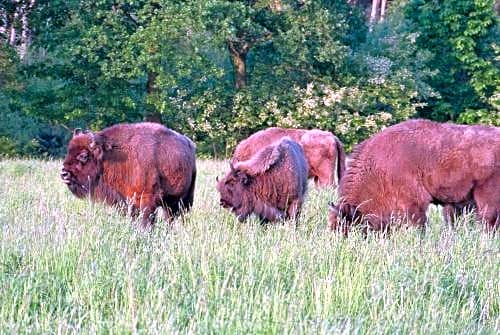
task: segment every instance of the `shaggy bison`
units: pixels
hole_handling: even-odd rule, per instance
[[[373,230],[386,230],[391,217],[406,219],[411,224],[422,226],[426,221],[426,209],[430,203],[445,205],[445,216],[450,217],[454,212],[468,206],[474,205],[480,218],[487,222],[487,229],[497,229],[500,223],[500,128],[496,127],[442,124],[425,120],[410,120],[388,128],[363,142],[354,149],[352,160],[340,185],[340,203],[336,205],[330,204],[329,221],[331,229],[342,229],[346,235],[350,223],[363,221]],[[343,217],[348,225],[340,225]]]
[[[270,144],[286,136],[297,142],[302,146],[309,168],[309,177],[314,179],[316,185],[323,186],[331,185],[335,183],[335,172],[337,175],[337,180],[341,179],[344,173],[345,167],[345,152],[342,144],[336,136],[329,132],[316,129],[311,130],[297,129],[288,129],[273,127],[258,132],[239,143],[235,150],[233,157],[233,163],[250,159],[257,151]]]
[[[217,183],[217,189],[220,194],[220,203],[222,207],[230,209],[235,213],[240,221],[245,220],[250,214],[254,213],[265,222],[289,218],[298,218],[306,191],[308,170],[307,163],[301,146],[289,138],[285,137],[271,145],[265,147],[259,151],[251,158],[234,164],[230,163],[230,170],[224,178]]]
[[[165,218],[168,222],[184,208],[188,209],[192,206],[196,175],[195,156],[195,146],[190,139],[159,124],[153,123],[139,123],[135,124],[121,124],[110,127],[96,133],[76,131],[69,144],[61,175],[63,182],[67,184],[71,192],[79,198],[89,196],[93,199],[106,202],[111,205],[127,203],[131,205],[133,216],[143,212],[142,228],[147,229],[151,227],[154,220],[157,207],[163,207]]]

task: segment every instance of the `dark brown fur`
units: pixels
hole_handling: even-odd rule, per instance
[[[89,196],[93,199],[116,205],[131,204],[134,216],[143,212],[142,228],[150,228],[154,220],[154,214],[157,207],[163,207],[166,221],[170,221],[173,215],[178,215],[182,207],[187,210],[192,206],[196,175],[195,156],[195,145],[188,138],[156,123],[139,123],[135,124],[119,124],[95,133],[75,133],[69,144],[61,175],[63,180],[78,198]]]
[[[231,209],[237,216],[240,221],[245,220],[250,214],[254,213],[265,221],[276,221],[282,219],[292,218],[297,219],[299,215],[306,191],[308,170],[307,163],[301,146],[286,136],[274,144],[265,147],[255,154],[251,159],[239,162],[234,165],[230,164],[231,169],[224,178],[217,183],[217,189],[220,194],[220,200],[221,206]]]
[[[233,157],[233,163],[250,159],[256,152],[286,136],[290,138],[301,145],[308,163],[309,171],[309,178],[313,178],[317,186],[335,185],[335,171],[339,181],[342,177],[345,169],[345,152],[342,144],[336,136],[329,132],[316,129],[311,130],[299,129],[288,129],[273,127],[257,132],[239,143],[235,150]]]
[[[388,128],[358,145],[352,155],[352,160],[340,185],[340,204],[330,206],[329,219],[331,229],[340,229],[341,217],[349,224],[362,219],[372,230],[387,230],[391,217],[407,219],[410,224],[421,226],[426,223],[426,209],[430,203],[445,205],[445,214],[449,219],[453,213],[473,204],[480,218],[486,222],[488,229],[497,229],[500,223],[500,128],[495,127],[442,124],[425,120],[410,120]],[[348,228],[344,226],[341,230],[346,234]]]

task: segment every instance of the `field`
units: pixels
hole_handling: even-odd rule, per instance
[[[387,239],[370,234],[365,240],[358,231],[346,239],[331,233],[326,227],[327,202],[335,198],[334,190],[318,190],[311,186],[299,227],[295,229],[288,225],[264,227],[254,220],[241,225],[229,212],[219,208],[214,176],[223,174],[225,166],[222,162],[200,161],[194,210],[169,228],[160,221],[150,235],[137,232],[129,218],[122,216],[114,209],[74,198],[59,179],[60,161],[2,160],[0,166],[0,334],[107,333],[273,334],[305,333],[352,334],[499,334],[500,327],[500,238],[484,233],[469,215],[460,219],[454,231],[442,222],[440,208],[429,209],[430,225],[424,236],[415,230],[400,230]]]

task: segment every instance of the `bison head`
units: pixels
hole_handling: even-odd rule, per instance
[[[336,205],[332,202],[329,203],[328,220],[329,226],[331,230],[341,232],[347,237],[350,225],[358,221],[358,216],[357,218],[356,212],[350,205],[343,203]]]
[[[83,132],[78,129],[74,133],[72,138],[68,146],[67,154],[63,163],[63,167],[61,173],[61,178],[65,184],[67,184],[70,191],[78,197],[83,197],[89,194],[92,188],[96,183],[102,171],[102,162],[104,154],[106,150],[111,150],[111,145],[107,142],[105,137],[101,135],[97,135],[91,132]]]
[[[220,205],[224,208],[229,209],[237,215],[239,220],[244,220],[251,212],[251,205],[249,202],[252,200],[247,197],[249,187],[251,183],[251,178],[247,173],[235,168],[230,164],[231,171],[221,180],[217,180],[217,189],[220,194]]]

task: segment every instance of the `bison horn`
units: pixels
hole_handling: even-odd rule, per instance
[[[80,128],[75,128],[73,131],[73,136],[75,136],[79,135],[83,133],[83,130]]]
[[[94,133],[89,131],[88,133],[91,139],[91,141],[90,145],[89,145],[91,149],[95,147],[96,143],[95,133],[94,135]]]
[[[217,175],[216,178],[216,182],[219,182],[219,179]]]

